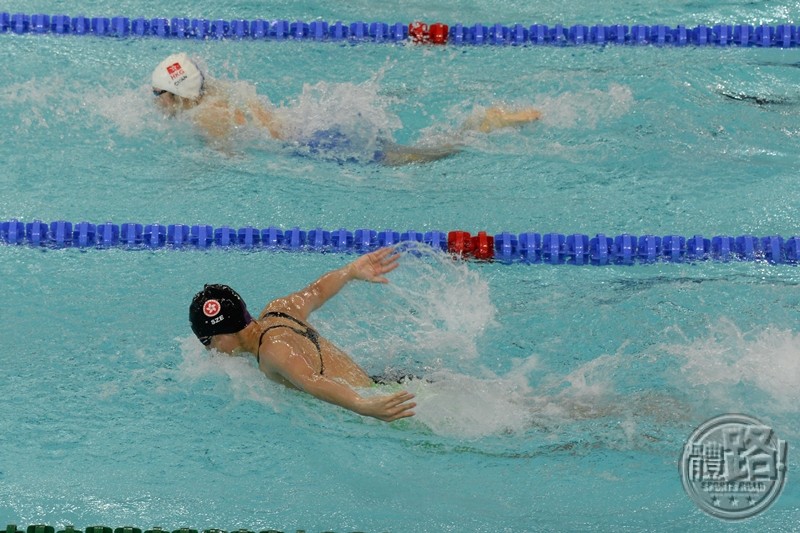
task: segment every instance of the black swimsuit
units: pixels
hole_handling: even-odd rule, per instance
[[[320,365],[319,375],[324,375],[324,364],[318,334],[315,330],[303,322],[288,314],[281,312],[267,312],[262,318],[274,317],[287,319],[292,321],[305,328],[301,330],[287,324],[282,324],[270,326],[263,330],[260,336],[256,358],[260,363],[260,348],[265,334],[272,329],[283,327],[288,328],[311,341],[315,346],[319,355]]]

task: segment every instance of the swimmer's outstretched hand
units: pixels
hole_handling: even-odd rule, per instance
[[[370,416],[386,422],[391,422],[399,419],[413,416],[415,414],[413,410],[417,403],[411,402],[415,395],[405,391],[401,391],[392,395],[362,398],[356,412],[364,416]]]
[[[541,116],[541,112],[533,108],[524,108],[517,110],[509,110],[499,107],[491,107],[486,110],[482,118],[477,121],[477,123],[470,121],[469,125],[480,132],[487,133],[502,128],[516,126],[520,126],[538,120]]]
[[[385,247],[362,256],[348,265],[348,271],[352,279],[356,279],[379,283],[388,283],[388,279],[383,275],[393,270],[399,266],[398,262],[400,255],[394,247]]]

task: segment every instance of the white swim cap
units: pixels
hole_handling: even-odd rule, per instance
[[[195,62],[184,53],[177,53],[169,56],[156,67],[152,74],[152,85],[154,89],[163,90],[185,98],[198,98],[202,91],[204,80],[203,75]]]

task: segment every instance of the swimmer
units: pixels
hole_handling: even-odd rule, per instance
[[[192,110],[193,121],[203,135],[212,142],[225,141],[237,127],[254,126],[265,129],[273,139],[286,140],[289,133],[274,110],[254,96],[244,103],[234,103],[223,84],[203,73],[198,65],[184,53],[169,55],[152,72],[152,89],[158,105],[168,117]],[[462,150],[456,141],[435,146],[407,146],[386,142],[376,154],[375,161],[389,165],[399,165],[430,162],[448,157]],[[481,114],[466,121],[461,127],[462,131],[472,130],[487,133],[501,128],[521,126],[539,119],[541,114],[534,107],[514,110],[491,106]],[[331,142],[347,142],[335,138]]]
[[[736,93],[725,90],[718,91],[722,96],[732,100],[741,101],[759,106],[780,105],[793,105],[797,103],[786,97],[780,96],[766,96],[752,95],[741,92]]]
[[[389,422],[414,415],[413,394],[403,391],[388,395],[362,397],[355,389],[371,387],[376,383],[350,356],[323,337],[308,322],[309,315],[338,293],[351,280],[362,280],[378,283],[389,283],[384,275],[397,268],[400,255],[394,248],[387,247],[362,256],[341,268],[328,272],[302,290],[270,302],[255,320],[251,317],[243,300],[234,290],[225,285],[205,285],[204,289],[195,295],[189,309],[190,324],[194,333],[205,347],[230,355],[246,353],[254,356],[261,371],[269,378],[286,386],[304,391],[322,400],[345,408],[364,416],[368,416]]]

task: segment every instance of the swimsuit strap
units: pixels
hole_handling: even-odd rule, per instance
[[[277,311],[272,311],[264,314],[262,318],[275,317],[288,319],[293,321],[299,325],[309,328],[309,326],[303,322],[289,314]]]
[[[260,363],[260,348],[265,334],[272,329],[284,327],[289,329],[311,341],[317,349],[320,361],[320,375],[324,375],[324,365],[318,333],[312,328],[306,324],[292,316],[282,312],[268,312],[262,318],[272,317],[289,319],[304,327],[305,331],[286,324],[273,325],[263,330],[260,336],[256,356],[258,362]]]
[[[298,333],[308,338],[316,346],[321,355],[321,349],[319,343],[319,336],[317,331],[304,322],[288,314],[282,312],[274,311],[272,312],[267,312],[263,318],[272,317],[289,319],[290,320],[305,328],[304,332]],[[296,329],[289,326],[285,326],[297,331]],[[271,328],[276,327],[282,327],[280,326],[271,326]]]

